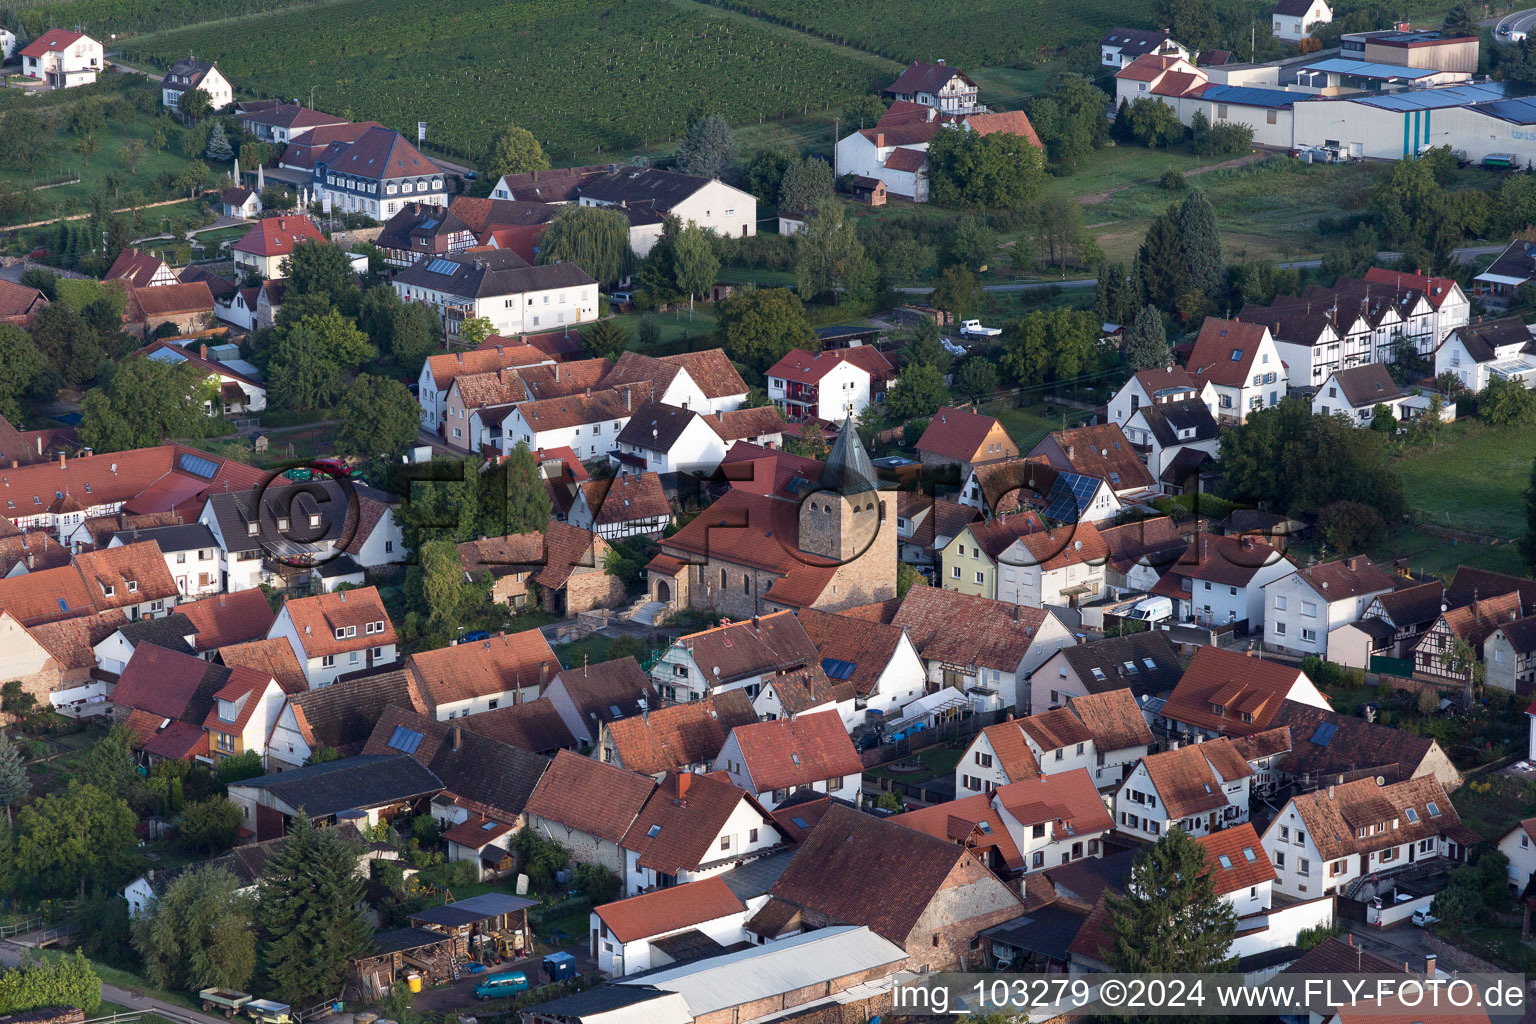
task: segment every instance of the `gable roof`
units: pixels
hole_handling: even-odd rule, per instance
[[[436,254],[396,273],[393,280],[400,284],[410,285],[455,296],[480,299],[565,288],[595,287],[596,282],[575,263],[559,263],[531,266],[513,250],[490,250],[479,248],[457,253]]]
[[[862,925],[898,944],[904,943],[954,870],[970,856],[956,844],[835,803],[829,808],[771,890],[772,896],[797,906],[818,911],[833,920]],[[963,911],[951,908],[950,913],[959,916]]]
[[[669,452],[699,415],[696,411],[664,404],[656,400],[648,400],[634,411],[633,415],[615,440],[621,445],[630,445],[657,452]]]
[[[425,712],[432,708],[421,696],[412,677],[403,670],[394,670],[340,681],[319,689],[292,693],[289,698],[289,707],[301,732],[311,747],[323,746],[333,748],[345,756],[360,752],[387,707],[394,706]]]
[[[434,707],[529,687],[542,687],[560,671],[560,663],[540,630],[532,629],[509,635],[505,634],[414,654],[408,658],[408,668],[419,678],[422,694]]]
[[[162,718],[180,720],[201,726],[213,705],[214,695],[229,679],[231,670],[223,666],[214,665],[192,655],[144,643],[135,647],[112,692],[111,701],[121,708],[145,711]]]
[[[369,129],[352,142],[338,142],[317,158],[317,162],[324,163],[327,171],[369,179],[389,179],[441,174],[440,169],[403,137],[399,132],[380,127]]]
[[[597,724],[640,713],[643,709],[659,707],[660,701],[650,680],[634,658],[628,657],[566,669],[559,672],[550,686],[559,685],[593,735],[598,732]]]
[[[1528,579],[1463,565],[1458,567],[1449,585],[1444,592],[1444,602],[1450,608],[1457,608],[1472,604],[1474,600],[1488,598],[1512,592],[1520,593],[1522,607],[1526,609],[1536,609],[1536,580]]]
[[[1058,839],[1068,835],[1107,831],[1113,827],[1113,821],[1086,768],[1077,768],[1069,771],[1009,783],[994,791],[992,800],[1018,822],[1026,827],[1038,824],[1050,825],[1051,838]]]
[[[1365,272],[1364,281],[1375,283],[1391,284],[1399,288],[1410,288],[1421,292],[1432,307],[1438,310],[1446,299],[1459,289],[1459,284],[1452,278],[1430,276],[1419,274],[1410,274],[1383,268],[1372,267]]]
[[[1528,350],[1534,344],[1530,330],[1520,317],[1507,317],[1458,326],[1451,334],[1459,339],[1471,357],[1478,363],[1491,362],[1498,358],[1496,348],[1514,345],[1523,345]]]
[[[1051,432],[1049,436],[1059,449],[1071,472],[1107,481],[1115,491],[1152,487],[1155,482],[1138,453],[1131,445],[1120,426],[1113,424],[1101,424]]]
[[[654,168],[610,165],[609,172],[589,178],[576,186],[576,193],[582,198],[624,207],[643,206],[665,214],[711,182],[711,178]]]
[[[1183,673],[1177,650],[1163,631],[1150,630],[1142,632],[1064,648],[1059,652],[1090,694],[1107,693],[1128,689],[1135,698],[1173,690]]]
[[[366,647],[390,645],[397,643],[395,630],[376,587],[366,587],[288,599],[283,607],[290,617],[299,643],[311,659]],[[371,622],[383,622],[383,630],[369,634],[363,627]],[[335,632],[356,629],[355,635],[336,638]]]
[[[102,280],[126,280],[132,288],[150,287],[156,274],[163,269],[170,271],[165,261],[149,253],[142,252],[131,247],[122,250]]]
[[[529,797],[549,762],[544,758],[525,749],[502,742],[480,732],[465,729],[461,723],[438,721],[434,715],[389,705],[382,714],[363,748],[363,755],[405,753],[433,772],[461,806],[501,822],[512,823],[521,815]]]
[[[1291,735],[1291,750],[1277,761],[1275,767],[1284,774],[1302,779],[1306,785],[1321,784],[1326,777],[1338,781],[1367,774],[1395,781],[1414,776],[1435,745],[1434,739],[1369,722],[1355,716],[1285,700],[1272,720],[1272,725],[1288,727]]]
[[[83,33],[60,29],[51,29],[35,39],[19,52],[18,56],[38,58],[52,52],[61,52],[81,39],[90,39]]]
[[[258,109],[246,108],[237,114],[238,120],[288,129],[292,134],[294,129],[314,128],[347,123],[345,119],[308,108],[296,103],[286,104],[280,103]]]
[[[625,383],[650,382],[658,396],[669,386],[679,370],[685,371],[706,398],[715,399],[747,394],[747,386],[722,349],[712,348],[693,352],[655,357],[632,351],[625,351],[601,383],[601,387],[612,388]]]
[[[258,589],[209,596],[202,599],[177,605],[174,612],[187,618],[196,631],[195,648],[201,652],[264,638],[275,618],[265,595]]]
[[[296,244],[306,241],[325,242],[325,238],[318,228],[306,215],[286,215],[279,217],[265,218],[257,221],[241,239],[232,244],[231,249],[262,257],[289,256]]]
[[[39,307],[48,305],[49,301],[40,290],[19,285],[9,281],[0,280],[0,319],[17,318],[30,314]]]
[[[1194,815],[1227,806],[1229,802],[1221,784],[1253,775],[1252,770],[1238,752],[1233,749],[1231,739],[1223,738],[1164,751],[1144,757],[1141,763],[1162,801],[1167,816],[1170,820]]]
[[[914,587],[908,592],[892,623],[905,630],[925,661],[991,668],[1015,673],[1042,628],[1053,615],[1045,609],[1006,604],[981,597],[935,587]]]
[[[619,845],[656,786],[651,779],[562,749],[557,753],[526,802],[525,812]]]
[[[1036,147],[1043,147],[1037,133],[1025,112],[1021,110],[968,115],[965,119],[965,125],[982,137],[997,133],[1017,135],[1024,138]]]
[[[794,612],[786,610],[748,620],[730,623],[680,637],[676,642],[687,650],[702,674],[707,686],[716,686],[758,674],[772,674],[820,662],[820,656],[804,625]]]
[[[1021,870],[1027,866],[998,810],[993,806],[990,794],[977,794],[919,808],[892,816],[889,820],[933,837],[955,843],[981,857],[993,848],[1009,870]]]
[[[593,911],[619,942],[626,943],[650,936],[663,935],[684,930],[717,919],[745,912],[745,905],[717,875],[598,906]]]
[[[1163,447],[1213,440],[1219,433],[1217,423],[1208,406],[1197,397],[1139,407],[1135,415],[1140,416]]]
[[[1207,645],[1199,648],[1164,706],[1162,713],[1165,718],[1194,726],[1215,729],[1224,734],[1245,735],[1261,731],[1271,726],[1275,716],[1301,673],[1298,668]],[[1218,716],[1211,707],[1220,705],[1227,713]],[[1244,722],[1240,714],[1249,714],[1251,721]]]
[[[1016,720],[1020,729],[1044,751],[1054,750],[1094,739],[1092,732],[1070,709],[1064,707],[1027,716]]]
[[[1387,594],[1378,595],[1373,603],[1378,603],[1393,624],[1400,629],[1416,624],[1431,623],[1440,615],[1445,593],[1445,585],[1436,578],[1426,582],[1404,587]]]
[[[457,376],[494,372],[505,367],[519,367],[551,362],[549,355],[530,345],[508,344],[429,355],[426,361],[438,389],[446,392]]]
[[[1372,363],[1334,371],[1330,376],[1351,408],[1364,408],[1406,397],[1406,393],[1393,379],[1385,363]]]
[[[1206,317],[1186,364],[1197,380],[1202,377],[1222,386],[1242,388],[1251,373],[1258,350],[1269,336],[1268,328],[1260,324]],[[1275,365],[1275,372],[1283,374],[1283,366]]]
[[[78,553],[68,565],[0,579],[0,607],[27,626],[88,614],[98,614],[107,609],[130,607],[156,600],[174,599],[178,591],[158,547],[152,541]]]
[[[1024,733],[1017,719],[987,727],[982,731],[993,751],[997,766],[1007,777],[1008,781],[1015,782],[1040,776],[1041,772],[1038,760],[1024,737]]]
[[[892,368],[888,360],[870,345],[812,352],[797,348],[789,351],[766,371],[766,375],[804,384],[818,384],[828,373],[846,363],[872,376],[878,373],[890,373]]]
[[[203,280],[135,289],[130,292],[130,318],[140,321],[153,316],[166,316],[185,313],[213,311],[215,304],[211,290]]]
[[[1355,598],[1370,593],[1390,591],[1396,587],[1399,578],[1376,567],[1366,555],[1356,555],[1299,569],[1296,574],[1328,602]]]
[[[900,627],[866,619],[802,608],[797,613],[799,623],[820,657],[819,667],[830,672],[832,678],[849,681],[859,695],[874,692],[881,675],[897,652],[903,633]],[[829,670],[828,662],[838,662]]]
[[[1091,733],[1097,750],[1104,752],[1151,745],[1154,739],[1131,689],[1115,689],[1069,698],[1067,706]]]
[[[1454,637],[1465,640],[1477,649],[1480,657],[1482,644],[1498,625],[1514,622],[1523,617],[1519,593],[1509,593],[1488,599],[1477,599],[1472,604],[1442,612],[1441,619]]]
[[[216,653],[217,660],[230,668],[242,666],[259,670],[276,679],[282,689],[291,696],[308,690],[308,683],[287,640],[281,636],[220,647]]]
[[[724,773],[695,774],[685,770],[668,773],[653,789],[622,840],[624,849],[637,853],[636,866],[669,875],[698,869],[707,856],[718,847],[718,840],[734,813],[745,802],[749,811],[758,814],[766,827],[778,830],[768,813],[752,795],[734,785]]]
[[[912,61],[897,78],[882,91],[895,94],[936,93],[953,78],[958,77],[973,87],[977,84],[962,71],[941,61],[936,63],[920,61]]]
[[[321,818],[352,809],[367,809],[434,794],[443,790],[442,782],[429,770],[406,754],[351,757],[292,769],[232,784],[231,788],[262,789],[295,810],[301,809],[312,818]]]
[[[1119,49],[1121,53],[1136,56],[1152,52],[1169,38],[1166,32],[1151,30],[1120,27],[1110,28],[1100,40],[1101,47],[1113,47]]]
[[[720,751],[731,729],[757,721],[750,699],[743,688],[719,691],[701,700],[665,706],[647,713],[617,719],[606,724],[608,736],[622,766],[629,771],[652,776],[684,766],[712,763]]]
[[[1152,589],[1152,593],[1187,600],[1183,583],[1184,579],[1206,581],[1220,585],[1246,587],[1260,570],[1287,558],[1264,539],[1247,534],[1235,536],[1213,536],[1202,533],[1192,550],[1196,557],[1182,556],[1168,568]]]
[[[552,702],[546,698],[540,698],[461,717],[458,721],[463,727],[501,742],[537,753],[552,754],[556,749],[574,746],[577,742]]]
[[[831,710],[741,725],[731,732],[741,752],[744,766],[758,792],[784,789],[862,773],[863,766],[837,711]]]
[[[1356,853],[1368,853],[1430,837],[1460,832],[1463,828],[1458,814],[1440,783],[1430,775],[1379,786],[1373,776],[1292,797],[1291,805],[1305,824],[1322,859],[1331,860]],[[1386,828],[1377,832],[1375,827],[1384,824]]]
[[[994,417],[982,415],[975,410],[964,410],[946,406],[940,408],[933,416],[916,446],[918,452],[928,452],[965,462],[973,461],[979,455],[986,455],[981,450],[992,430],[1000,424]]]
[[[1218,895],[1226,895],[1267,882],[1275,881],[1277,876],[1252,824],[1245,822],[1195,839],[1196,843],[1204,850]]]

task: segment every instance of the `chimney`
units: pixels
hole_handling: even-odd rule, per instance
[[[632,389],[627,387],[624,390],[624,398],[626,410],[632,410]]]
[[[677,796],[679,802],[685,801],[688,792],[691,787],[692,779],[692,773],[684,769],[680,769],[676,778]]]
[[[201,344],[199,347],[199,357],[206,360],[208,356],[208,350],[206,344]]]
[[[65,453],[61,451],[58,458],[58,462],[60,470],[66,468],[66,457]]]
[[[549,669],[549,663],[546,661],[541,663],[540,668],[540,693],[542,694],[548,681]]]
[[[452,749],[456,751],[460,750],[462,745],[462,726],[455,726],[452,731],[451,736]]]
[[[43,453],[43,440],[40,433],[36,440],[37,452],[40,457]]]
[[[1066,456],[1069,461],[1073,460],[1075,455],[1075,444],[1069,444],[1067,447]]]
[[[1436,969],[1437,957],[1435,953],[1428,953],[1424,955],[1425,973],[1427,977],[1434,977],[1436,973]]]
[[[1334,787],[1331,783],[1327,788],[1327,797],[1331,802],[1334,798]]]
[[[877,132],[875,140],[875,144],[877,148],[884,148],[885,144],[885,136],[883,132]]]
[[[723,423],[723,410],[716,410],[715,414],[716,422]]]

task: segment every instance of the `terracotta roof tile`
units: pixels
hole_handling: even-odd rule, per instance
[[[525,811],[554,823],[578,830],[616,844],[620,843],[655,788],[655,783],[649,778],[563,750],[558,752],[528,800]]]
[[[1047,824],[1054,839],[1105,831],[1113,827],[1113,821],[1087,770],[1082,767],[1068,771],[1010,783],[995,790],[992,799],[1022,825]]]
[[[540,630],[532,629],[508,635],[501,635],[414,654],[409,657],[407,667],[417,679],[422,693],[435,707],[530,687],[542,688],[560,672],[560,663]]]
[[[1235,735],[1251,734],[1269,727],[1291,689],[1301,675],[1299,669],[1211,646],[1203,646],[1198,650],[1164,707],[1162,715],[1171,720]],[[1211,708],[1218,704],[1225,709],[1225,715],[1217,715]],[[1251,721],[1242,721],[1242,714],[1247,714]]]
[[[122,279],[128,281],[133,288],[149,288],[155,276],[162,268],[170,270],[165,261],[148,253],[130,247],[123,249],[105,275],[104,280]]]
[[[1485,599],[1513,592],[1521,593],[1522,604],[1527,611],[1536,610],[1536,580],[1513,576],[1468,566],[1459,566],[1444,595],[1445,602],[1451,609],[1471,604],[1476,599]]]
[[[287,600],[283,607],[293,622],[300,642],[308,657],[315,658],[376,646],[391,645],[397,642],[395,630],[376,588],[370,586],[356,589]],[[383,623],[382,631],[366,632],[366,623]],[[338,639],[335,634],[338,629],[356,632]]]
[[[792,611],[783,611],[715,627],[680,637],[676,642],[687,650],[704,675],[706,685],[715,686],[758,674],[773,674],[820,661],[820,655],[803,622]]]
[[[954,842],[979,856],[989,849],[996,849],[1005,867],[1012,871],[1022,870],[1027,866],[1000,814],[993,806],[989,794],[976,794],[895,815],[889,820],[933,837]]]
[[[650,936],[666,935],[746,911],[745,905],[717,875],[679,886],[674,886],[596,907],[593,912],[599,917],[618,941],[626,943]]]
[[[995,418],[982,415],[973,410],[962,410],[947,406],[937,410],[915,448],[920,452],[928,452],[965,462],[983,460],[987,454],[982,449],[990,432],[1000,424]]]
[[[808,638],[820,656],[824,668],[828,659],[849,663],[853,666],[851,674],[846,677],[860,694],[868,694],[874,691],[881,675],[895,656],[902,637],[901,628],[843,614],[832,614],[810,609],[800,609],[796,615]]]
[[[713,763],[731,729],[757,720],[744,689],[722,690],[701,700],[672,705],[607,723],[608,736],[618,756],[618,763],[627,770],[652,776],[681,767]]]
[[[94,669],[97,665],[94,646],[110,636],[129,621],[125,612],[120,609],[112,609],[95,616],[87,615],[29,627],[26,631],[39,644],[66,670]]]
[[[433,714],[393,705],[385,707],[364,745],[363,755],[386,755],[405,753],[436,776],[458,805],[499,822],[515,822],[524,811],[529,798],[549,763],[544,757],[465,728],[460,721],[439,721]]]
[[[938,661],[961,665],[972,665],[1012,672],[1017,670],[1051,614],[1048,610],[1013,605],[935,587],[914,587],[908,592],[892,623],[906,631],[925,661]]]
[[[1018,719],[1017,724],[1030,739],[1044,751],[1050,751],[1095,739],[1092,732],[1069,708],[1060,708]]]
[[[742,753],[745,771],[759,792],[794,787],[862,773],[863,767],[837,711],[825,711],[811,714],[743,725],[731,731]]]
[[[1049,436],[1066,458],[1068,465],[1063,467],[1079,474],[1107,481],[1116,492],[1152,487],[1155,482],[1139,454],[1117,424],[1102,424],[1052,432]]]
[[[197,650],[204,651],[264,639],[276,617],[262,591],[253,589],[214,596],[177,605],[175,611],[187,617],[197,631],[195,643]]]
[[[966,125],[980,136],[1002,133],[1022,136],[1037,148],[1043,146],[1037,133],[1025,112],[1021,110],[970,115],[965,120]]]
[[[464,716],[459,720],[464,727],[503,743],[536,753],[552,755],[556,749],[576,746],[576,740],[550,700],[540,698],[534,700]]]
[[[1019,722],[1015,720],[986,727],[982,731],[993,751],[997,766],[1004,774],[1009,782],[1017,782],[1040,776],[1041,770],[1037,759],[1025,739]]]
[[[1181,818],[1228,806],[1229,802],[1221,783],[1252,776],[1252,770],[1232,746],[1232,740],[1223,738],[1152,754],[1143,758],[1142,763],[1163,804],[1169,820]]]
[[[699,869],[709,854],[717,850],[719,836],[744,803],[748,814],[756,813],[771,828],[769,815],[750,794],[734,785],[724,773],[698,774],[684,770],[667,774],[654,788],[631,824],[622,842],[623,848],[637,854],[636,865],[668,876]]]
[[[421,713],[430,712],[431,706],[419,693],[414,679],[405,670],[393,670],[340,681],[325,687],[290,694],[289,704],[310,747],[329,746],[346,756],[359,753],[386,710],[392,706]],[[254,645],[241,645],[248,650]]]
[[[125,710],[133,709],[146,711],[165,718],[194,722],[200,729],[213,704],[213,696],[228,680],[233,670],[206,662],[192,655],[172,651],[146,643],[137,646],[114,687],[111,697],[112,703]]]
[[[229,667],[243,666],[257,669],[276,679],[285,692],[290,695],[304,692],[309,689],[307,679],[298,663],[291,646],[283,637],[251,641],[219,648],[216,655],[218,661]]]
[[[495,842],[513,831],[513,826],[476,814],[442,833],[440,837],[444,842],[450,842],[478,850],[487,845]]]
[[[254,224],[248,233],[231,245],[233,250],[243,252],[262,257],[280,257],[290,255],[295,245],[304,241],[325,242],[324,235],[308,217],[300,215],[290,215],[279,217],[265,218]]]
[[[1275,880],[1277,876],[1252,824],[1244,823],[1200,837],[1195,840],[1204,850],[1215,881],[1217,894],[1224,895]]]
[[[650,680],[632,656],[614,660],[564,669],[553,679],[551,686],[558,684],[588,727],[591,735],[597,736],[600,724],[640,713],[643,709],[659,707],[661,702]]]
[[[1187,362],[1190,372],[1196,375],[1196,379],[1204,378],[1222,386],[1241,387],[1246,383],[1252,371],[1254,360],[1262,343],[1269,337],[1269,329],[1261,324],[1206,317]]]
[[[523,367],[549,362],[551,357],[532,346],[517,344],[508,344],[502,346],[435,354],[428,357],[427,363],[431,370],[436,387],[445,393],[458,376],[492,373],[504,367]]]
[[[1461,820],[1442,786],[1433,777],[1425,776],[1380,786],[1370,777],[1293,797],[1291,805],[1303,821],[1323,860],[1332,860],[1352,854],[1367,853],[1444,834],[1461,827]]]
[[[1153,738],[1131,689],[1118,689],[1069,698],[1068,707],[1091,733],[1097,750],[1101,753],[1152,744]]]

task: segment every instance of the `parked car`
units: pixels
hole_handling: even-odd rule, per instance
[[[1430,913],[1428,909],[1420,909],[1415,911],[1412,917],[1412,924],[1417,927],[1425,927],[1431,924],[1437,923],[1439,919]]]
[[[513,971],[488,977],[476,985],[474,993],[477,999],[484,1000],[509,997],[530,987],[525,973],[521,971]]]
[[[464,634],[460,639],[460,643],[465,643],[479,641],[489,639],[490,635],[488,631],[482,630],[476,630]]]
[[[329,475],[345,478],[353,475],[353,469],[345,460],[338,458],[328,458],[314,459],[312,465],[317,469]]]

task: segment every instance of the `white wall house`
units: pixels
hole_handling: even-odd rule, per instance
[[[1150,405],[1177,402],[1197,397],[1215,414],[1217,399],[1215,388],[1209,381],[1194,378],[1179,366],[1172,364],[1164,368],[1142,370],[1130,377],[1107,403],[1108,421],[1124,428],[1137,409]]]
[[[1454,373],[1467,390],[1482,391],[1495,376],[1520,381],[1527,389],[1536,388],[1536,344],[1530,331],[1521,318],[1511,317],[1461,327],[1453,330],[1434,355],[1434,374]]]
[[[1496,848],[1508,858],[1508,881],[1517,894],[1522,894],[1536,871],[1536,818],[1528,818],[1518,823],[1500,839]]]
[[[671,474],[709,474],[718,467],[726,452],[726,443],[699,412],[648,402],[640,406],[617,437],[609,458],[620,475],[637,475],[650,471],[665,476]]]
[[[697,859],[691,856],[684,861],[651,853],[649,839],[662,839],[660,833],[669,827],[688,828],[687,802],[689,792],[694,786],[724,789],[724,780],[710,779],[685,771],[664,779],[625,837],[625,891],[632,895],[675,884],[684,884],[712,877],[784,843],[784,837],[771,817],[757,802],[741,792],[723,823],[712,823],[706,842],[697,842],[705,836],[694,827],[695,847],[704,851]],[[684,815],[678,816],[666,813],[681,799]],[[648,835],[658,825],[656,836]]]
[[[1396,578],[1374,566],[1366,556],[1354,556],[1340,561],[1311,566],[1267,583],[1263,588],[1265,605],[1264,634],[1265,641],[1298,655],[1326,656],[1329,634],[1340,626],[1357,621],[1376,597],[1392,592],[1396,587]]]
[[[16,41],[16,35],[7,28],[0,27],[0,60],[6,60],[10,59],[15,51]]]
[[[387,221],[407,203],[447,206],[448,199],[443,172],[397,132],[377,126],[365,132],[353,142],[326,148],[315,160],[312,188],[316,200],[329,199],[334,210],[364,214],[378,221]]]
[[[754,795],[761,805],[771,811],[797,793],[818,793],[855,801],[860,793],[863,766],[837,713],[825,711],[738,726],[731,731],[714,763],[714,771],[724,771],[735,785]]]
[[[854,349],[836,350],[813,353],[795,348],[767,370],[768,397],[791,423],[812,418],[838,423],[849,416],[858,417],[871,401],[871,373],[848,356]]]
[[[1332,9],[1325,0],[1281,0],[1273,10],[1271,29],[1276,38],[1295,43],[1310,36],[1313,29],[1318,25],[1330,23],[1333,18]]]
[[[114,536],[108,547],[119,547],[139,541],[154,541],[160,549],[171,574],[183,599],[192,600],[222,592],[221,551],[211,531],[200,523],[143,530],[123,531]]]
[[[101,43],[82,33],[59,29],[50,29],[36,38],[21,50],[23,75],[44,81],[53,88],[68,88],[94,83],[105,66],[104,50]]]
[[[1373,423],[1376,405],[1384,405],[1395,419],[1401,421],[1404,417],[1404,405],[1411,396],[1393,381],[1385,365],[1377,363],[1331,372],[1312,399],[1312,410],[1315,415],[1344,415],[1355,427],[1366,428]]]
[[[268,633],[268,638],[283,638],[288,642],[311,688],[319,688],[331,684],[340,675],[391,666],[399,661],[395,630],[374,587],[287,600]]]
[[[837,142],[836,149],[837,172],[870,178],[884,182],[887,192],[917,202],[927,202],[929,187],[926,152],[929,144],[940,127],[936,122],[857,130]]]
[[[1252,769],[1226,737],[1145,756],[1114,794],[1117,829],[1154,842],[1175,822],[1193,836],[1201,836],[1248,820]]]
[[[598,284],[572,262],[529,267],[512,249],[489,252],[469,252],[433,257],[397,273],[391,283],[403,300],[431,303],[442,314],[449,339],[455,338],[464,319],[488,318],[496,334],[510,336],[590,322],[598,317]]]
[[[1267,325],[1207,317],[1188,361],[1191,372],[1210,380],[1216,387],[1218,420],[1225,422],[1243,422],[1249,412],[1277,405],[1286,394],[1287,378],[1285,363]]]
[[[595,391],[588,395],[521,403],[506,412],[497,430],[498,446],[507,455],[520,443],[535,451],[569,447],[582,462],[605,457],[615,448],[618,436],[633,415],[634,398],[626,388],[623,392],[610,390]]]
[[[589,930],[594,946],[590,951],[600,971],[616,979],[673,963],[673,959],[651,945],[672,936],[695,930],[725,947],[749,940],[743,926],[750,908],[722,881],[706,879],[652,892],[596,907],[591,913]],[[753,902],[760,906],[767,897],[755,897]]]
[[[726,237],[747,237],[756,234],[756,197],[718,180],[651,168],[622,167],[579,186],[579,205],[632,207],[674,217],[683,225],[691,224]],[[645,256],[660,234],[659,223],[650,231],[631,233],[631,245],[637,256]]]
[[[1021,856],[1026,873],[1043,870],[1087,858],[1097,858],[1103,855],[1102,838],[1114,825],[1087,771],[1080,769],[1016,783],[1000,788],[991,795],[991,801]]]
[[[221,111],[233,103],[233,91],[231,83],[222,75],[213,63],[192,58],[184,58],[175,62],[163,78],[161,84],[163,105],[169,110],[179,110],[180,99],[185,93],[194,89],[203,91],[209,98],[211,109],[216,112]]]

